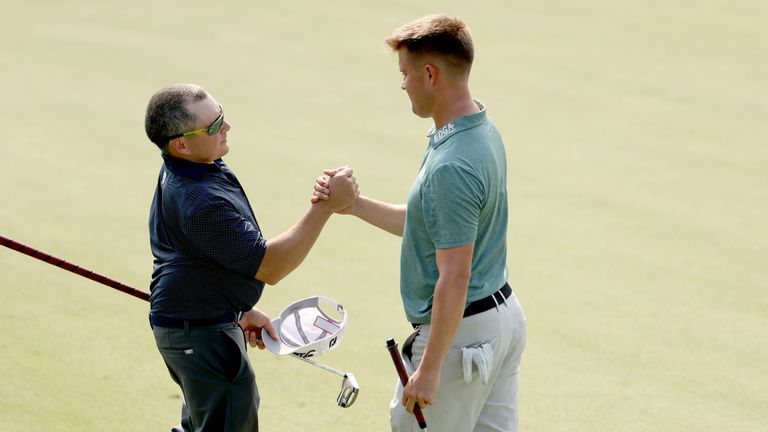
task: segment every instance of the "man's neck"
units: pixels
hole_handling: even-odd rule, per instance
[[[475,102],[467,88],[462,90],[448,94],[436,104],[432,116],[436,129],[440,129],[450,122],[457,119],[481,111]]]

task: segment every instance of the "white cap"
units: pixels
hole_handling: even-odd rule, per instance
[[[330,298],[322,296],[314,296],[296,302],[285,308],[278,318],[274,319],[272,322],[278,334],[278,340],[271,338],[267,332],[262,329],[262,338],[266,347],[275,354],[280,355],[292,354],[300,357],[307,358],[319,355],[338,346],[348,323],[347,313],[343,306]],[[342,319],[336,319],[329,315],[321,308],[321,304],[329,307],[340,315]]]

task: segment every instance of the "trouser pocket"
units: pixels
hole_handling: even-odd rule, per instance
[[[473,370],[476,369],[484,385],[488,383],[490,372],[493,366],[493,348],[491,344],[487,343],[480,344],[482,345],[461,348],[463,372],[464,381],[468,384],[472,382],[473,376]]]

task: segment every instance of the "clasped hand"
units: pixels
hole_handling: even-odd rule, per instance
[[[323,203],[329,206],[335,213],[349,214],[359,194],[359,188],[357,180],[353,174],[353,170],[347,166],[331,169],[325,169],[323,175],[316,178],[313,194],[310,201],[314,204]]]

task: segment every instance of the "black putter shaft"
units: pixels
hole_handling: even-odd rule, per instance
[[[404,365],[402,358],[398,350],[398,344],[392,339],[387,339],[387,348],[390,354],[403,387],[405,387],[409,379],[409,377]],[[415,402],[413,414],[416,418],[420,428],[422,429],[426,429],[427,425],[419,404]]]
[[[94,272],[45,253],[0,235],[0,245],[4,246],[42,261],[79,275],[146,301],[149,301],[150,295],[146,293]]]

